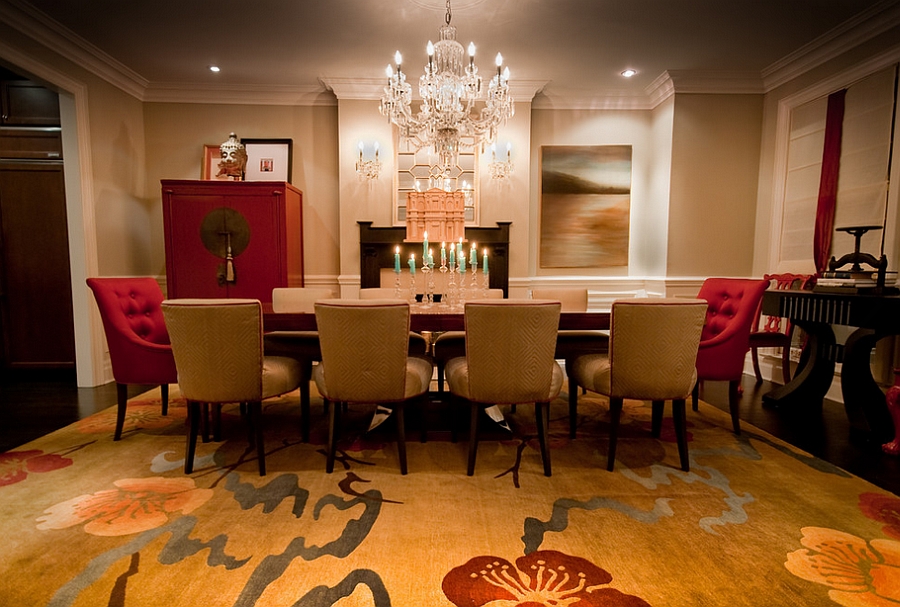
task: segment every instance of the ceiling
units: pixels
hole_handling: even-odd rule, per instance
[[[815,56],[826,56],[828,47],[873,35],[900,22],[899,0],[454,0],[451,18],[463,46],[473,40],[478,48],[476,60],[483,74],[492,72],[494,55],[501,51],[514,83],[523,83],[546,102],[562,105],[577,99],[646,97],[663,75],[689,75],[699,80],[713,79],[761,91],[770,87],[786,64]],[[324,92],[346,82],[369,83],[373,99],[383,85],[384,71],[397,49],[404,55],[404,72],[416,80],[426,60],[425,44],[436,39],[446,13],[446,0],[77,0],[0,0],[40,23],[76,55],[88,55],[113,68],[153,100],[153,91],[219,90]],[[629,80],[619,74],[627,67],[638,72]],[[211,64],[222,68],[218,74],[208,71]]]

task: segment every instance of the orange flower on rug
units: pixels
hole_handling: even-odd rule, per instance
[[[113,483],[117,488],[80,496],[58,504],[45,511],[43,516],[38,518],[37,528],[42,530],[61,529],[83,524],[85,533],[101,536],[119,536],[142,532],[167,524],[170,515],[179,511],[188,514],[209,500],[214,490],[197,488],[193,479],[153,477],[142,479],[121,479]]]
[[[900,542],[882,539],[867,541],[856,536],[832,529],[813,527],[806,527],[801,530],[803,534],[801,544],[807,548],[788,553],[785,567],[793,574],[803,579],[830,587],[828,594],[833,601],[846,607],[883,607],[900,604]]]
[[[0,486],[10,485],[25,480],[29,473],[42,473],[57,470],[72,465],[73,460],[56,454],[47,454],[40,450],[30,450],[26,451],[15,451],[0,453]]]
[[[583,607],[650,607],[643,599],[605,586],[612,581],[612,575],[585,559],[550,550],[536,551],[517,559],[515,567],[506,559],[490,556],[474,557],[462,566],[454,568],[444,577],[442,588],[446,597],[457,607],[481,607],[487,605],[510,607],[534,607],[548,605],[567,605]]]

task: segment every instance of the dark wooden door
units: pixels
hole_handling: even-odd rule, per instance
[[[3,341],[3,369],[48,369],[75,368],[74,326],[63,169],[63,162],[0,160],[0,319]]]

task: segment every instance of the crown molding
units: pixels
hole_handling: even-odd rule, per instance
[[[883,0],[860,14],[777,61],[762,71],[765,92],[768,92],[841,55],[883,33],[900,26],[900,3],[896,0]]]
[[[144,102],[250,105],[317,106],[336,106],[336,99],[332,93],[320,86],[295,86],[225,85],[206,85],[200,86],[188,83],[152,83],[146,89],[142,98]]]
[[[139,99],[143,99],[143,94],[149,82],[137,73],[72,32],[22,0],[0,0],[0,20],[40,44],[68,59],[123,91]]]
[[[384,92],[386,78],[353,78],[325,77],[320,80],[326,88],[333,92],[338,100],[380,100]],[[512,80],[509,86],[510,94],[516,102],[532,102],[536,94],[544,88],[550,82],[542,80]]]

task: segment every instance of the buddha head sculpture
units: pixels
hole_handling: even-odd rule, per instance
[[[235,133],[230,133],[229,139],[220,145],[221,160],[218,165],[218,170],[217,177],[231,177],[240,181],[243,177],[247,160],[247,154],[244,146],[237,138]]]

